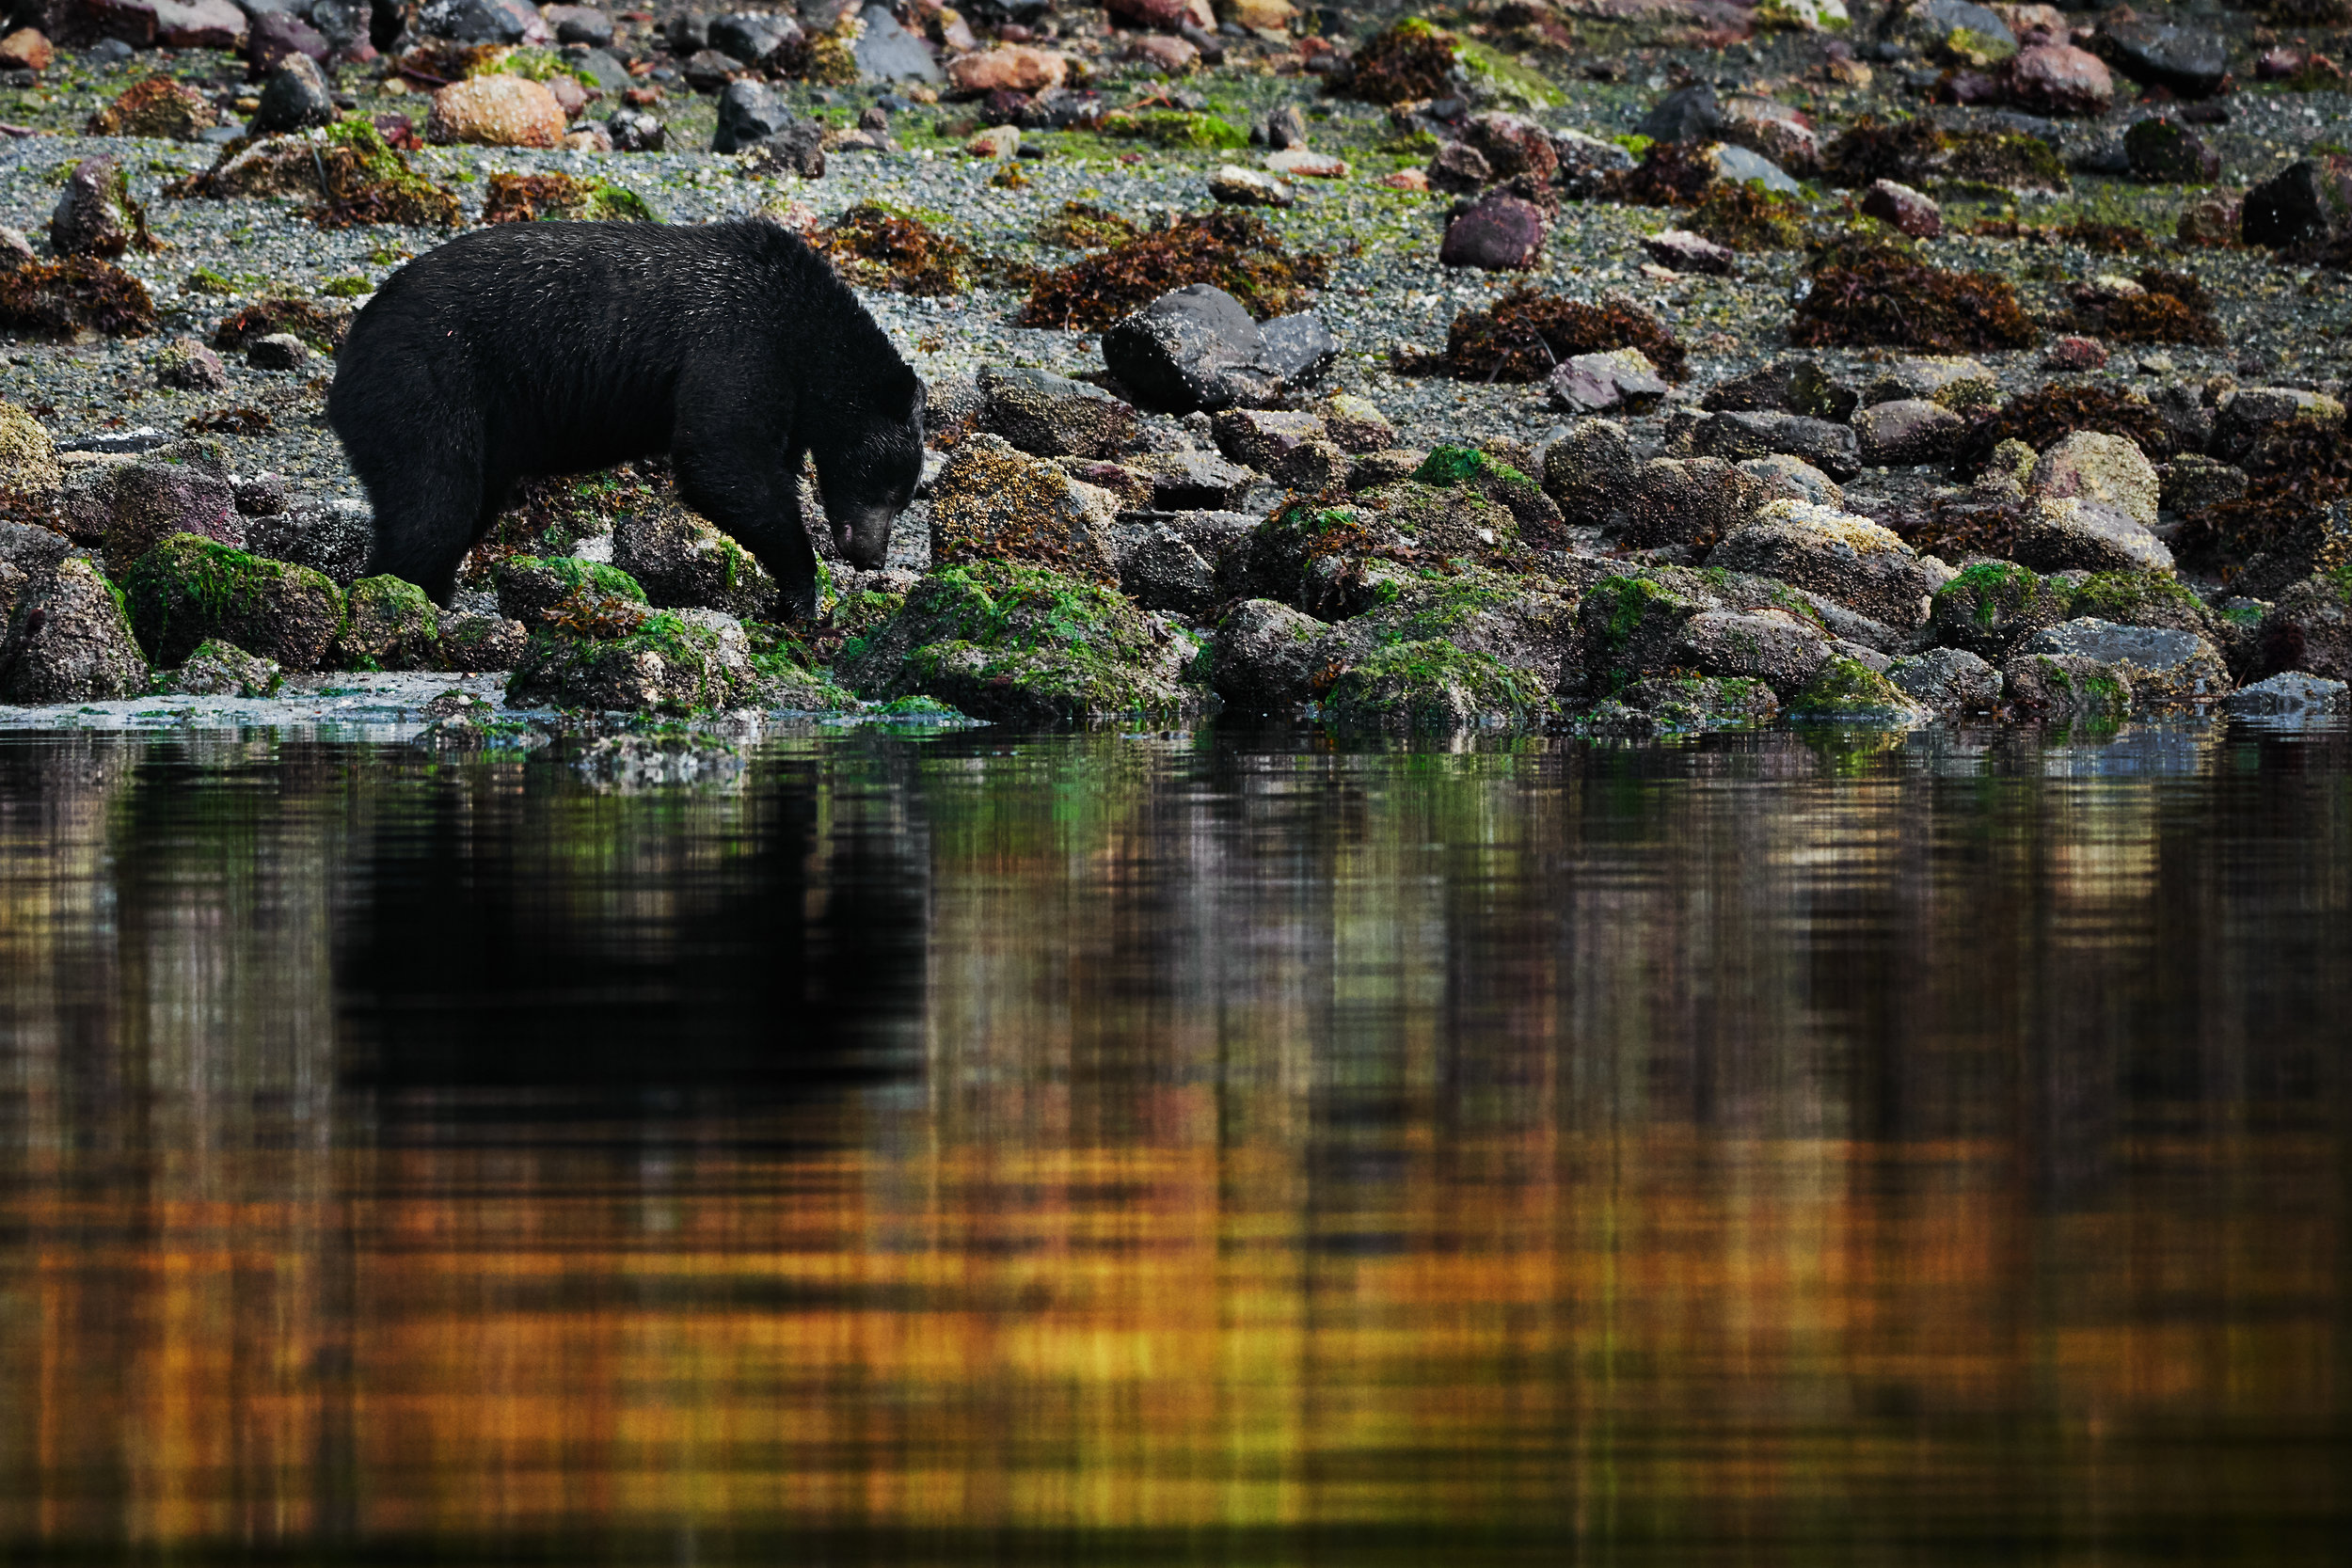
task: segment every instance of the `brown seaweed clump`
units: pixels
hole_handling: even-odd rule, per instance
[[[2052,383],[1975,415],[1963,445],[1962,467],[1980,467],[2002,440],[2016,439],[2040,451],[2075,431],[2090,431],[2124,436],[2134,441],[2152,462],[2166,462],[2178,451],[2178,439],[2148,399],[2139,393],[2094,384]]]
[[[1769,191],[1756,182],[1720,182],[1706,194],[1689,218],[1687,227],[1707,238],[1740,252],[1793,248],[1804,243],[1804,203],[1788,194]]]
[[[1449,91],[1455,56],[1455,38],[1417,18],[1407,17],[1364,41],[1355,53],[1352,74],[1333,91],[1369,103],[1392,104],[1441,97]]]
[[[1635,347],[1677,381],[1683,376],[1684,346],[1653,315],[1620,298],[1593,305],[1545,294],[1522,286],[1486,309],[1461,311],[1450,326],[1444,366],[1455,378],[1479,381],[1538,382],[1548,378],[1556,363],[1577,355]]]
[[[1810,287],[1797,306],[1789,341],[1797,346],[1890,346],[1941,353],[2025,348],[2039,341],[2039,333],[2006,279],[1982,272],[1954,272],[1930,265],[1897,248],[1862,245],[1833,249],[1815,263]]]
[[[2149,267],[2136,277],[2145,293],[2085,306],[2084,313],[2095,330],[2119,342],[2184,343],[2220,348],[2226,340],[2213,312],[2211,296],[2196,277]]]
[[[2071,244],[2099,254],[2141,255],[2158,250],[2157,243],[2138,225],[2080,218],[2060,225],[2026,225],[2013,215],[2001,219],[1981,219],[1970,226],[1969,232],[1979,237],[2005,238],[2034,244]]]
[[[2300,423],[2269,438],[2261,455],[2261,466],[2243,495],[2192,512],[2172,539],[2175,551],[2186,564],[2202,569],[2240,566],[2258,557],[2270,557],[2271,569],[2251,589],[2271,594],[2317,568],[2339,565],[2342,542],[2330,514],[2352,499],[2352,435],[2344,427]]]
[[[1088,250],[1113,245],[1136,237],[1137,230],[1133,221],[1093,204],[1073,200],[1064,202],[1057,213],[1039,221],[1032,235],[1041,244],[1072,249]]]
[[[633,193],[599,179],[583,180],[559,171],[537,174],[501,173],[490,176],[481,221],[486,224],[556,219],[592,221],[658,221],[648,203]]]
[[[1173,289],[1205,282],[1227,292],[1260,320],[1292,311],[1328,280],[1329,261],[1324,255],[1291,253],[1263,219],[1231,208],[1181,217],[1176,222],[1036,277],[1022,320],[1026,325],[1082,328],[1109,325]]]
[[[832,225],[808,237],[811,245],[829,260],[843,279],[854,285],[924,296],[940,296],[964,293],[971,287],[972,250],[961,242],[937,231],[920,219],[877,202],[867,201],[851,206]]]
[[[1916,186],[1956,183],[1981,183],[2012,189],[2068,190],[2069,182],[2063,163],[2046,143],[2020,132],[1948,131],[1922,118],[1887,123],[1865,116],[1834,139],[1822,152],[1821,166],[1824,183],[1858,189],[1883,178]]]
[[[218,352],[238,352],[259,338],[279,333],[292,333],[315,349],[330,353],[340,346],[351,322],[350,309],[324,307],[310,300],[278,295],[258,301],[225,319],[215,331],[211,346]]]
[[[52,261],[28,261],[0,276],[0,329],[21,334],[71,339],[89,330],[119,337],[143,336],[153,329],[156,316],[152,300],[144,285],[135,277],[102,259],[73,256]]]
[[[219,113],[202,94],[167,76],[153,75],[135,84],[87,119],[83,131],[86,135],[160,138],[191,141],[219,122]]]
[[[1714,164],[1697,145],[1662,141],[1650,144],[1634,168],[1608,175],[1602,184],[1603,198],[1622,204],[1659,207],[1684,207],[1696,205],[1717,177]]]
[[[230,142],[210,167],[168,184],[164,194],[174,198],[222,198],[315,194],[319,198],[305,214],[323,229],[380,224],[453,228],[462,220],[456,195],[415,171],[369,119],[351,115],[317,131]]]

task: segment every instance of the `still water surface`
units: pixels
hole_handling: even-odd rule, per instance
[[[0,1560],[1206,1563],[2339,1561],[2352,1529],[2352,759],[2346,738],[2213,727],[2073,742],[1929,734],[1851,745],[1776,734],[1642,751],[1544,741],[1448,752],[1334,750],[1298,738],[826,735],[765,742],[732,779],[628,790],[594,784],[558,759],[438,761],[410,746],[271,736],[0,736]]]

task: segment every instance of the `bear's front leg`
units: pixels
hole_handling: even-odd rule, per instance
[[[706,434],[678,436],[672,452],[678,491],[688,504],[745,546],[778,583],[786,610],[797,621],[813,624],[818,614],[817,559],[804,531],[800,510],[797,475],[804,454],[797,451],[778,451],[778,443],[761,434],[745,432],[719,438]]]

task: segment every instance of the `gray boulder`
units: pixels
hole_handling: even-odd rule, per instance
[[[1944,462],[1955,455],[1967,425],[1961,416],[1935,403],[1919,399],[1908,399],[1873,404],[1855,413],[1852,421],[1859,463],[1875,467],[1907,467]]]
[[[345,499],[298,500],[278,514],[247,519],[245,545],[254,554],[311,568],[329,578],[339,587],[347,588],[360,577],[373,543],[373,517],[363,502]]]
[[[1583,526],[1602,525],[1626,505],[1639,466],[1627,428],[1612,420],[1593,419],[1579,420],[1566,435],[1546,446],[1542,453],[1540,480],[1545,492],[1559,505],[1567,523]]]
[[[1891,684],[1913,699],[1941,714],[1990,711],[1999,703],[2002,688],[2001,673],[1984,659],[1962,648],[1941,647],[1894,660],[1885,673]]]
[[[2101,23],[2094,40],[2095,50],[2125,75],[2144,85],[2163,87],[2184,98],[2201,99],[2217,92],[2228,71],[2227,45],[2217,34],[2150,18],[2129,17]]]
[[[2170,550],[2153,532],[2113,506],[2073,499],[2041,496],[2030,499],[2019,521],[2011,555],[2019,563],[2042,572],[2141,570],[2170,571],[2174,563]]]
[[[270,73],[262,87],[249,130],[263,135],[289,133],[333,123],[337,116],[332,88],[320,66],[307,55],[294,55]]]
[[[1221,598],[1216,566],[1181,531],[1164,526],[1155,528],[1124,555],[1120,562],[1120,589],[1144,609],[1168,611],[1193,620],[1206,614]]]
[[[2085,656],[2019,652],[2003,665],[2000,673],[2006,706],[2020,717],[2056,722],[2089,721],[2120,721],[2133,712],[2133,689],[2129,678],[2115,668]]]
[[[1802,689],[1832,656],[1832,642],[1819,627],[1785,611],[1739,612],[1707,610],[1682,624],[1676,646],[1676,664],[1710,676],[1756,678],[1785,697]]]
[[[482,44],[514,44],[547,41],[548,31],[536,10],[522,0],[430,0],[418,14],[418,24],[425,34],[460,42]]]
[[[90,562],[70,558],[61,561],[44,584],[30,589],[18,598],[0,644],[0,701],[28,705],[100,701],[134,695],[147,684],[148,667],[112,588]]]
[[[2130,626],[2086,618],[2065,622],[2034,634],[2020,646],[2020,657],[2046,656],[2088,660],[2116,671],[2128,681],[2137,705],[2158,708],[2213,701],[2232,690],[2233,683],[2220,652],[2200,636],[2178,630]]]
[[[1136,433],[1136,410],[1094,386],[1041,370],[991,367],[981,366],[977,380],[983,400],[977,421],[980,429],[1002,436],[1018,449],[1039,456],[1110,457],[1122,451]]]
[[[679,504],[664,503],[644,512],[616,518],[612,537],[612,565],[641,584],[650,604],[664,608],[718,610],[744,620],[773,621],[784,615],[778,586],[757,561],[710,523]]]
[[[866,29],[854,47],[854,55],[863,82],[908,80],[934,83],[944,80],[944,73],[923,40],[901,25],[890,10],[882,5],[868,4],[860,14]]]
[[[757,81],[745,80],[730,83],[719,98],[715,131],[711,148],[714,152],[732,153],[806,123],[771,87]]]
[[[1720,412],[1709,415],[1698,427],[1694,445],[1699,454],[1737,460],[1784,453],[1797,457],[1836,480],[1851,479],[1861,470],[1857,437],[1853,428],[1807,416],[1765,412]]]
[[[1763,506],[1753,520],[1724,540],[1708,557],[1709,565],[1777,578],[1828,598],[1899,631],[1919,626],[1927,616],[1930,583],[1915,551],[1896,535],[1869,519],[1788,500]]]
[[[1311,317],[1277,318],[1261,328],[1235,298],[1211,285],[1200,284],[1168,293],[1104,332],[1102,349],[1107,369],[1143,406],[1170,413],[1264,405],[1278,401],[1290,387],[1319,372],[1334,352],[1327,330]]]

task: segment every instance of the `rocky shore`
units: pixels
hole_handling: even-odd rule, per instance
[[[200,699],[229,717],[414,712],[447,744],[522,744],[527,717],[824,713],[892,721],[1183,725],[1221,713],[1375,731],[1567,730],[1629,737],[1784,721],[1902,726],[1942,718],[2094,724],[2161,713],[2340,714],[2352,673],[2351,103],[2339,67],[2352,9],[2280,0],[2267,11],[1708,0],[1520,0],[1398,16],[1269,0],[809,7],[740,15],[519,5],[38,0],[0,44],[0,700],[37,717],[169,715]],[[659,463],[526,484],[444,608],[363,568],[370,518],[322,414],[342,329],[382,278],[465,225],[546,219],[698,222],[758,214],[797,230],[834,262],[930,386],[932,462],[880,571],[831,561],[815,623],[789,621],[751,557],[675,500]]]

